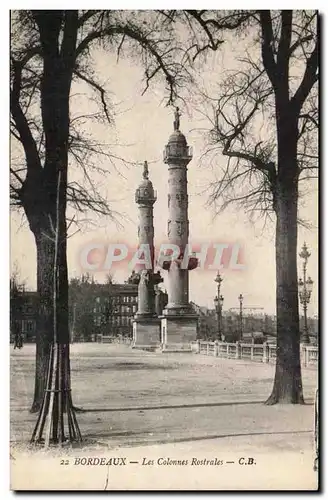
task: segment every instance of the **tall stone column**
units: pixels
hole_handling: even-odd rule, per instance
[[[187,166],[192,158],[192,152],[185,137],[180,130],[180,115],[178,107],[175,112],[174,129],[164,150],[164,161],[168,166],[168,209],[169,213],[168,224],[168,242],[179,247],[180,253],[179,257],[171,263],[165,263],[169,273],[169,294],[168,303],[163,313],[161,330],[163,350],[182,351],[191,351],[191,341],[196,340],[197,330],[197,317],[189,304],[189,285],[188,272],[197,266],[197,260],[193,257],[189,258],[188,266],[184,258],[185,249],[188,244],[189,230],[188,209]]]
[[[148,164],[146,160],[144,163],[143,178],[136,191],[135,196],[135,200],[138,207],[138,215],[139,219],[138,232],[138,238],[139,246],[145,244],[149,246],[152,266],[154,265],[154,235],[153,212],[153,206],[156,201],[157,196],[152,183],[149,178]]]
[[[180,249],[182,257],[183,256],[185,248],[188,243],[189,230],[188,211],[187,178],[187,159],[178,163],[171,163],[168,167],[169,177],[168,181],[169,185],[168,202],[169,213],[168,226],[168,237],[169,243],[176,244]],[[169,274],[170,291],[168,309],[179,309],[188,307],[189,303],[188,276],[188,269],[181,269],[177,263],[172,263]],[[181,140],[181,136],[177,137]],[[168,156],[172,161],[172,157]]]
[[[148,163],[144,163],[143,179],[136,191],[135,196],[135,200],[138,206],[139,218],[138,234],[139,246],[143,245],[147,245],[150,255],[151,265],[151,269],[140,268],[134,276],[134,282],[138,284],[138,308],[133,325],[133,347],[151,350],[159,346],[160,342],[160,321],[156,314],[155,305],[155,291],[154,286],[163,281],[159,273],[154,273],[154,237],[153,214],[153,206],[156,200],[156,193],[149,178]]]

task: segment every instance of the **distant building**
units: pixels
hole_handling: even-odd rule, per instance
[[[119,335],[132,337],[132,322],[138,308],[138,285],[129,283],[119,284],[114,283],[109,286],[107,285],[95,284],[94,289],[95,299],[94,297],[93,317],[95,326],[96,334],[119,336]],[[167,294],[159,289],[156,293],[156,306],[158,314],[161,314],[167,303]]]
[[[95,284],[94,288],[95,298],[94,297],[93,317],[96,333],[100,334],[116,336],[120,335],[127,336],[132,336],[132,322],[138,306],[138,285],[134,284],[111,284],[110,288],[106,285]]]
[[[77,302],[70,302],[69,311],[71,331],[75,329],[74,336],[75,341],[88,340],[83,333],[78,331],[79,327],[76,318],[82,308],[90,317],[90,321],[86,326],[89,333],[89,340],[94,340],[97,334],[117,336],[132,336],[132,322],[138,306],[137,300],[138,292],[138,285],[130,283],[118,284],[114,283],[106,284],[100,284],[92,282],[87,285],[83,303],[79,298]],[[38,295],[36,291],[28,291],[24,289],[10,291],[10,341],[13,342],[13,333],[16,327],[23,336],[23,342],[35,342],[38,310]],[[276,316],[264,314],[243,314],[243,337],[244,341],[250,341],[254,338],[259,339],[262,333],[268,342],[276,342]],[[216,311],[190,302],[194,310],[198,314],[197,337],[206,340],[216,340],[218,329]],[[239,339],[240,325],[239,313],[235,311],[223,311],[222,318],[222,332],[226,341],[233,342]],[[308,326],[311,344],[318,344],[318,317],[309,317]],[[167,303],[167,293],[158,288],[156,295],[156,306],[157,314],[161,314]],[[300,329],[304,329],[304,317],[300,316]],[[84,296],[84,291],[82,287],[80,293]]]
[[[79,313],[79,303],[71,304],[71,311],[70,315],[71,330],[74,340],[95,340],[97,335],[122,336],[132,337],[132,322],[138,308],[138,284],[128,282],[123,284],[109,283],[111,284],[101,284],[95,283],[87,284],[86,290],[87,298],[87,304],[83,305],[91,319],[86,326],[88,333],[88,339],[81,329],[81,319],[75,318]],[[167,294],[158,288],[156,295],[156,309],[160,315],[167,302]],[[78,310],[74,312],[74,307]],[[82,299],[80,295],[80,303]]]
[[[28,291],[24,290],[11,291],[10,304],[10,342],[14,342],[14,332],[16,327],[16,331],[20,332],[23,337],[23,342],[35,342],[37,317],[38,311],[38,294],[34,291]]]
[[[81,323],[85,320],[85,328],[89,330],[89,340],[94,340],[95,335],[99,333],[116,336],[119,335],[132,335],[132,320],[137,308],[138,285],[124,284],[115,284],[107,285],[92,283],[86,290],[87,299],[80,303],[71,303],[69,312],[70,320],[70,330],[74,329],[75,323],[77,328],[81,328]],[[27,291],[23,290],[11,295],[11,316],[10,320],[11,330],[10,340],[13,342],[14,323],[18,330],[22,333],[24,342],[35,342],[38,307],[38,294],[34,291]],[[76,340],[86,340],[84,333],[76,331],[74,334]],[[82,309],[85,317],[81,319]],[[87,321],[87,316],[91,318]]]

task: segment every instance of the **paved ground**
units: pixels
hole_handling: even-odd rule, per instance
[[[153,481],[159,481],[162,476],[156,464],[158,457],[167,454],[191,457],[191,453],[214,458],[218,451],[226,462],[228,456],[232,457],[236,467],[240,456],[261,456],[263,469],[261,476],[271,488],[276,486],[267,477],[268,471],[274,469],[287,489],[290,480],[295,481],[295,476],[286,474],[285,483],[281,479],[283,475],[276,470],[287,460],[301,472],[303,467],[311,477],[301,474],[302,480],[295,487],[305,482],[311,489],[316,481],[311,466],[313,458],[313,399],[317,376],[316,369],[308,368],[303,370],[304,392],[307,404],[303,406],[285,405],[266,406],[262,404],[270,394],[274,373],[274,365],[238,360],[229,360],[193,354],[155,354],[135,350],[123,345],[77,344],[72,346],[72,376],[73,398],[76,405],[86,410],[78,415],[79,424],[85,440],[83,450],[76,449],[59,452],[61,457],[64,452],[70,459],[86,453],[90,456],[101,453],[127,453],[131,457],[145,453],[154,457],[155,465],[151,469],[155,475]],[[20,351],[12,351],[11,372],[11,438],[13,453],[24,453],[37,416],[28,413],[33,393],[34,356],[35,346],[27,345]],[[181,488],[182,472],[190,475],[186,468],[170,480],[172,487]],[[227,476],[236,474],[231,469],[221,474],[220,485],[224,485]],[[109,486],[115,489],[120,488],[117,474]],[[206,479],[209,488],[218,487],[217,483]],[[90,468],[86,467],[83,473],[86,481]],[[141,487],[131,479],[131,488]],[[105,473],[102,469],[99,473],[103,479]],[[58,452],[52,452],[52,458]]]

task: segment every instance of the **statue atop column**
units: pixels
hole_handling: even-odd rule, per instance
[[[181,114],[179,110],[179,107],[176,107],[174,115],[174,130],[177,131],[180,129],[180,118]]]
[[[146,161],[144,161],[144,164],[143,177],[146,181],[147,180],[149,179],[149,175],[148,162]]]

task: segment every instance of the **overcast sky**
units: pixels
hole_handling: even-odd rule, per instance
[[[117,141],[128,146],[120,147],[115,150],[127,159],[140,164],[120,168],[119,174],[109,162],[101,164],[109,170],[105,177],[96,176],[95,181],[111,202],[113,209],[124,216],[119,220],[124,227],[120,228],[108,218],[96,219],[96,225],[73,236],[68,243],[68,263],[70,276],[81,275],[80,260],[81,249],[92,241],[103,242],[123,241],[135,247],[137,239],[138,214],[134,199],[135,190],[142,177],[142,163],[148,159],[150,176],[158,197],[154,207],[155,240],[159,243],[167,240],[167,166],[163,162],[163,149],[173,129],[173,109],[165,107],[161,86],[152,87],[143,97],[142,70],[137,64],[122,60],[116,65],[116,57],[97,51],[95,55],[98,77],[112,93],[115,112],[115,128],[107,125],[92,125],[92,131],[99,141],[111,143]],[[244,305],[263,307],[265,312],[275,313],[275,271],[274,224],[263,229],[263,222],[250,223],[248,216],[242,211],[230,209],[214,218],[214,210],[206,206],[208,196],[207,185],[216,178],[213,168],[199,160],[205,146],[199,129],[207,125],[189,104],[189,113],[184,113],[181,118],[181,129],[186,136],[189,145],[193,147],[193,158],[188,167],[188,180],[190,235],[191,242],[207,242],[240,243],[244,252],[245,269],[241,271],[226,269],[222,271],[223,278],[222,291],[224,298],[224,309],[238,306],[238,296],[241,292],[245,296]],[[299,229],[299,249],[306,240],[311,253],[308,268],[315,285],[309,311],[310,315],[318,313],[318,270],[317,193],[315,184],[310,184],[300,202],[300,216],[314,225],[312,230]],[[15,213],[11,217],[11,262],[19,267],[21,276],[32,290],[36,285],[36,254],[33,236],[19,214]],[[216,271],[196,269],[190,273],[190,299],[200,305],[212,307],[216,288],[214,281]],[[74,97],[71,110],[73,114],[87,112],[94,106],[89,93],[89,99]],[[114,279],[120,283],[127,278],[129,271],[125,265],[115,271]],[[221,55],[215,62],[227,65],[227,58]],[[104,273],[96,273],[95,278],[101,282],[104,278]],[[218,156],[218,165],[224,165],[225,158]],[[72,90],[81,94],[84,90],[83,86]],[[167,286],[167,272],[162,272]]]

